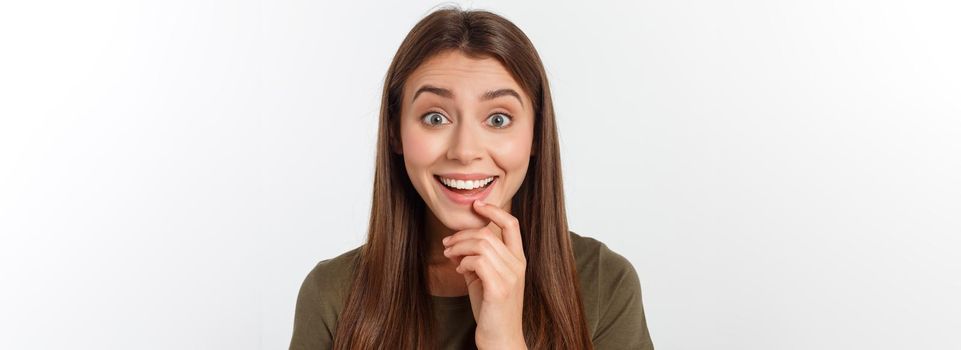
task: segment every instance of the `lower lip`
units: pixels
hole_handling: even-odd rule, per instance
[[[482,191],[472,194],[463,194],[455,192],[446,186],[435,176],[435,181],[449,200],[455,203],[469,206],[476,200],[483,200],[489,195],[497,181],[499,180],[499,176],[494,178]]]

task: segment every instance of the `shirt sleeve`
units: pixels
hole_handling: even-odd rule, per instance
[[[654,349],[648,328],[644,311],[640,282],[635,269],[629,260],[602,245],[601,249],[599,274],[602,285],[600,297],[602,301],[601,314],[593,342],[596,350],[630,349],[649,350]]]
[[[296,303],[292,338],[289,346],[289,350],[324,350],[332,348],[334,325],[332,316],[335,312],[330,306],[330,294],[324,284],[330,281],[325,281],[324,262],[320,262],[307,276],[300,287]]]

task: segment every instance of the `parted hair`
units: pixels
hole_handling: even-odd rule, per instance
[[[427,280],[428,239],[424,230],[426,205],[414,188],[405,170],[403,155],[393,151],[400,147],[399,124],[404,84],[413,71],[434,55],[449,50],[457,50],[471,57],[493,57],[503,65],[533,101],[535,115],[532,155],[524,181],[511,201],[512,214],[518,219],[527,263],[523,311],[523,332],[529,349],[593,349],[585,317],[566,215],[557,130],[547,76],[540,57],[528,37],[513,23],[499,15],[486,11],[445,7],[430,13],[412,28],[396,52],[386,74],[382,96],[377,139],[372,205],[367,238],[354,263],[355,274],[334,334],[334,349],[434,349],[438,348]]]

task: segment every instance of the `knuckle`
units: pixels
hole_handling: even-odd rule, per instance
[[[471,249],[475,249],[475,250],[483,248],[481,245],[484,241],[483,239],[477,238],[472,238],[470,241],[470,243]]]
[[[479,231],[479,235],[482,237],[491,237],[495,236],[493,231],[488,227],[484,227]]]
[[[483,239],[478,242],[478,244],[480,249],[486,251],[491,251],[493,248],[492,242],[487,239]]]
[[[482,230],[477,230],[479,231],[472,232],[471,237],[473,239],[480,239],[486,236],[486,233]]]

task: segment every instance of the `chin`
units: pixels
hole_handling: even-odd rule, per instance
[[[473,212],[472,209],[467,209],[471,212],[460,212],[454,213],[449,211],[443,215],[443,219],[440,220],[446,227],[452,230],[457,231],[468,229],[477,229],[485,227],[488,223],[490,221]]]

